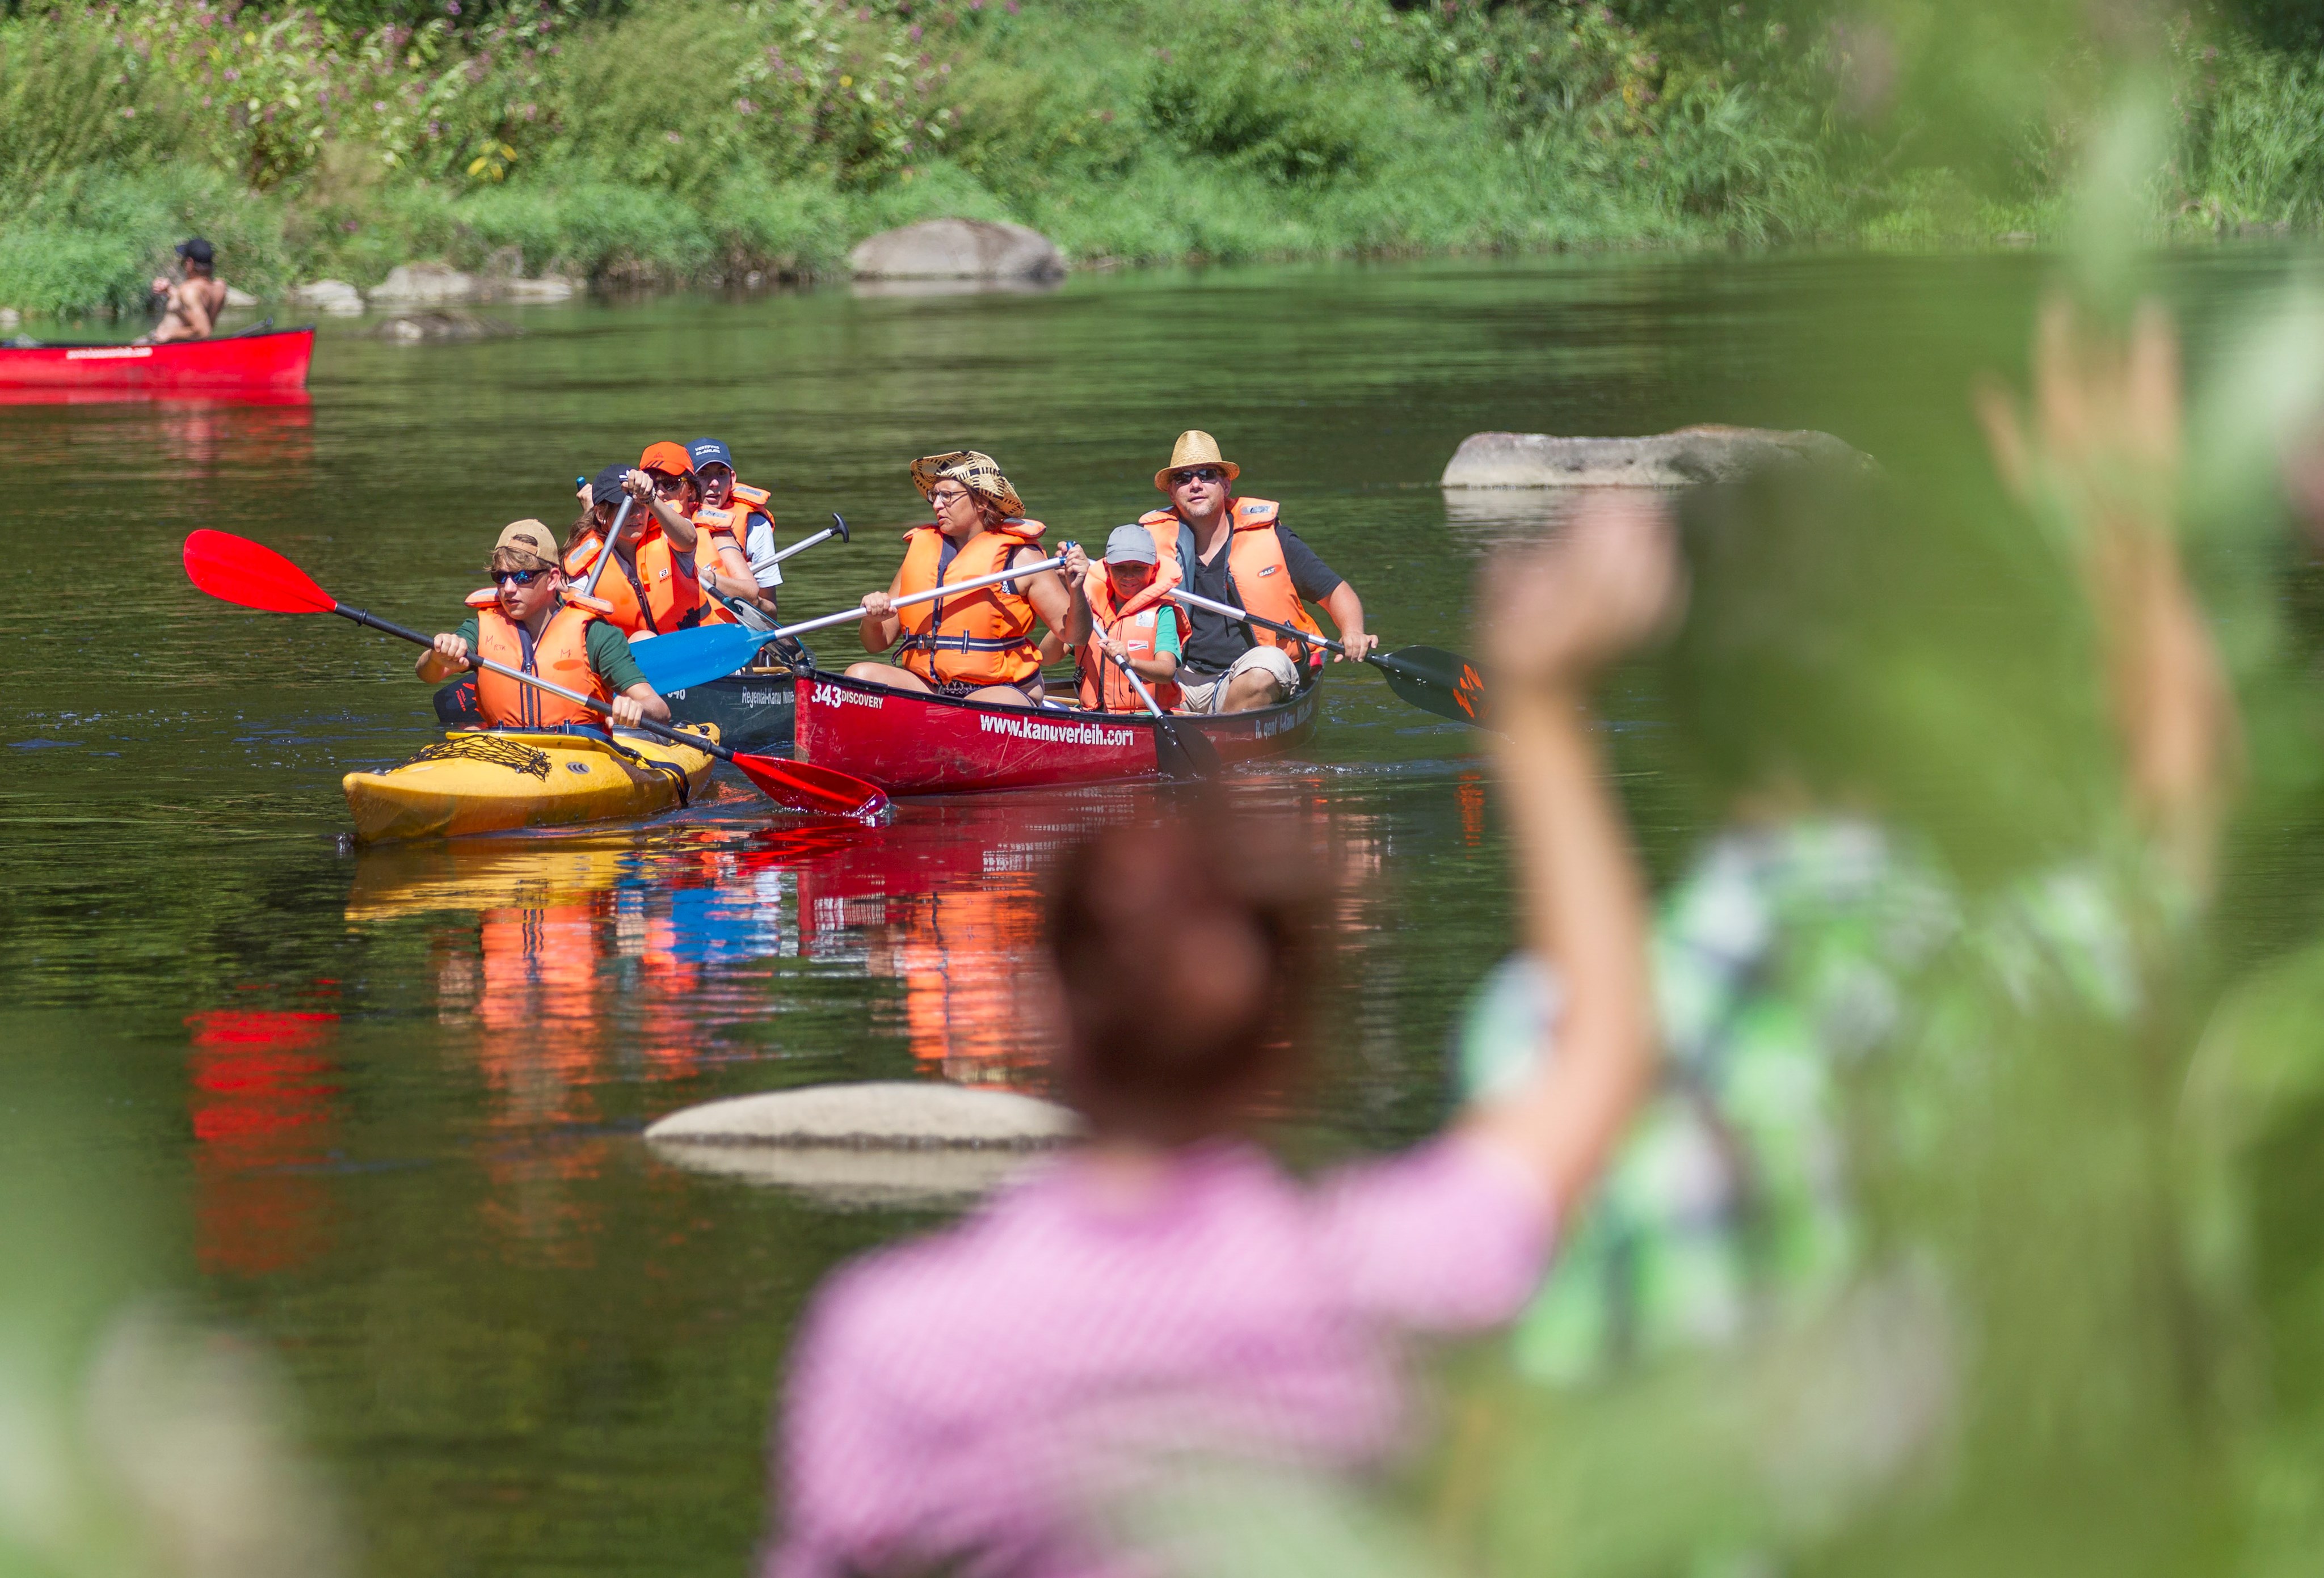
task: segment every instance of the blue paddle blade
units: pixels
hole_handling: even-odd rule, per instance
[[[646,679],[657,693],[665,693],[724,677],[750,663],[770,634],[739,625],[724,624],[680,630],[633,642],[631,654]]]

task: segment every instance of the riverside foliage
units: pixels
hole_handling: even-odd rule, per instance
[[[1255,258],[1570,246],[1850,240],[1893,243],[1978,242],[2043,225],[2075,127],[2050,86],[2072,76],[2077,47],[2064,36],[2027,52],[2016,87],[1943,77],[1944,7],[1898,0],[1844,20],[1818,0],[1754,4],[1323,0],[321,0],[313,5],[130,0],[113,5],[25,6],[0,32],[0,304],[47,314],[133,307],[175,238],[196,229],[220,242],[235,281],[260,289],[323,274],[371,284],[398,261],[435,255],[468,267],[495,257],[616,284],[825,274],[871,230],[944,213],[1031,223],[1080,261]],[[2166,18],[2155,49],[2179,86],[2185,146],[2154,217],[2176,225],[2310,225],[2324,216],[2324,61],[2262,8],[2250,21],[2205,11]]]

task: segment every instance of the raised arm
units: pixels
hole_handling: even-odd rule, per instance
[[[1561,1219],[1585,1198],[1652,1077],[1655,1062],[1646,906],[1640,873],[1595,741],[1585,687],[1593,672],[1658,627],[1674,601],[1676,580],[1668,523],[1658,503],[1610,496],[1591,501],[1562,538],[1498,571],[1485,588],[1486,655],[1497,726],[1505,732],[1497,751],[1529,946],[1564,987],[1563,1014],[1532,1080],[1515,1096],[1471,1112],[1462,1126],[1473,1141],[1497,1149],[1531,1172]]]

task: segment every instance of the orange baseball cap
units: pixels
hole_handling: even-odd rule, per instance
[[[649,446],[641,457],[639,469],[650,472],[658,472],[675,476],[687,476],[694,473],[690,454],[684,445],[674,442],[659,442]]]

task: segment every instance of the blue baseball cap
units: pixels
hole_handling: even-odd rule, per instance
[[[724,443],[713,438],[699,438],[688,444],[687,448],[693,465],[697,472],[706,464],[716,463],[725,465],[731,472],[736,469],[730,451]]]

